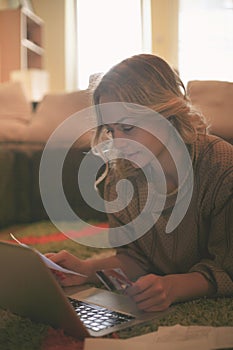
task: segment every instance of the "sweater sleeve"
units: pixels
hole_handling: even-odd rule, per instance
[[[228,172],[228,175],[224,174],[224,180],[219,178],[219,186],[216,186],[213,192],[213,196],[212,209],[209,221],[210,225],[209,228],[207,250],[208,248],[208,258],[203,259],[192,267],[190,271],[202,273],[215,287],[217,296],[233,296],[233,169],[232,172]]]

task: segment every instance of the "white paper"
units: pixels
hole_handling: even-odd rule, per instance
[[[128,340],[117,339],[99,338],[98,339],[94,338],[86,338],[84,344],[84,350],[110,350],[108,349],[115,350],[122,350],[120,349],[127,350],[142,350],[142,346],[141,342],[136,342]]]
[[[210,333],[209,340],[212,347],[212,348],[216,349],[233,348],[233,327],[217,327],[213,333],[213,331]]]
[[[126,340],[118,339],[96,338],[86,338],[84,344],[84,350],[131,350],[183,350],[211,350],[206,341],[201,341],[197,340],[190,342],[187,341],[183,342],[180,341],[176,342],[157,343],[155,344],[128,339]]]
[[[84,350],[129,350],[133,349],[136,350],[178,350],[208,350],[228,348],[233,348],[233,327],[222,327],[200,326],[182,326],[178,324],[170,327],[159,327],[157,332],[150,333],[140,336],[133,337],[125,340],[119,339],[86,338],[84,346]]]
[[[51,269],[61,272],[65,273],[72,274],[84,277],[88,277],[87,276],[62,267],[51,260],[34,248],[33,248],[36,253],[39,254],[42,259],[47,266],[48,267]],[[20,242],[11,232],[10,235],[19,245],[26,247],[30,247],[29,246],[25,244]]]
[[[159,327],[158,331],[157,340],[158,343],[173,342],[183,342],[188,340],[190,342],[198,339],[199,340],[208,340],[209,335],[212,329],[212,327],[204,326],[188,326],[186,327],[178,324],[171,327]]]

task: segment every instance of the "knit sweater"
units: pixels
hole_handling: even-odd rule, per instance
[[[125,254],[133,258],[145,272],[161,275],[198,272],[204,275],[206,279],[212,283],[218,296],[233,296],[233,146],[219,138],[208,135],[200,135],[192,148],[193,176],[193,191],[187,211],[178,226],[170,233],[166,233],[166,226],[178,194],[169,195],[159,218],[147,232],[135,240],[117,248],[117,254]],[[134,186],[134,195],[127,208],[113,213],[108,214],[110,228],[119,228],[119,232],[128,233],[120,227],[130,222],[140,214],[146,202],[148,191],[148,185],[146,179],[141,170],[137,170],[134,175],[128,178]],[[111,201],[116,198],[116,184],[119,179],[115,171],[111,169],[106,180],[104,196],[107,201]],[[113,240],[117,241],[117,236]]]

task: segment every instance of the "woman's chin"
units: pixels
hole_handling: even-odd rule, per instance
[[[144,157],[143,156],[142,154],[138,153],[137,153],[133,155],[126,158],[132,163],[132,165],[133,167],[138,168],[142,168],[149,164],[149,160]]]

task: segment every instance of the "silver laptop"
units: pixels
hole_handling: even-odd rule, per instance
[[[141,323],[163,316],[172,309],[165,312],[147,313],[139,311],[131,299],[124,295],[122,295],[98,288],[89,288],[76,292],[74,288],[62,289],[56,280],[53,274],[45,264],[37,252],[31,248],[5,242],[0,242],[0,278],[1,282],[0,295],[0,308],[9,310],[14,313],[24,317],[28,317],[35,322],[39,322],[50,325],[55,328],[61,328],[69,335],[81,340],[87,337],[94,337],[103,336],[132,326]]]

